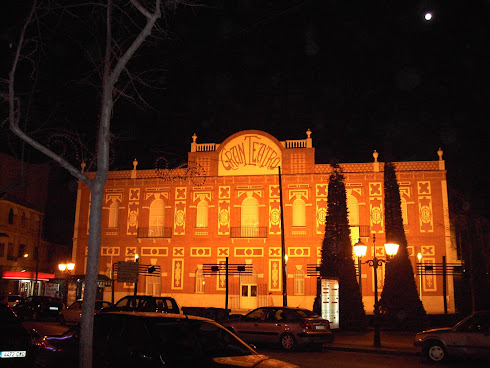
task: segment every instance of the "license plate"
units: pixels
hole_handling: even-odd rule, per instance
[[[56,307],[52,307],[52,306],[48,308],[51,310],[57,310],[60,308]]]
[[[324,330],[326,329],[324,325],[316,325],[315,328],[317,330]]]
[[[1,351],[0,354],[0,358],[11,358],[26,357],[26,351]]]

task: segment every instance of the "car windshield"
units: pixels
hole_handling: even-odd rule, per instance
[[[298,309],[294,311],[301,316],[303,318],[321,318],[319,315],[312,311],[305,309]]]
[[[61,300],[56,298],[50,297],[49,298],[48,296],[47,301],[51,304],[57,305],[61,303]]]
[[[453,329],[460,332],[477,332],[481,331],[483,332],[488,331],[490,324],[490,313],[476,313],[464,319],[454,326]]]
[[[252,355],[256,353],[225,329],[216,324],[203,321],[183,320],[159,323],[154,323],[151,327],[151,333],[161,347],[164,355],[173,356],[190,356],[197,357],[201,356],[209,358]]]

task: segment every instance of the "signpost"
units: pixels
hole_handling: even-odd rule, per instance
[[[117,282],[134,283],[135,285],[134,292],[136,296],[137,290],[137,284],[139,276],[150,277],[160,277],[161,273],[161,267],[158,265],[147,265],[132,261],[121,261],[112,264],[112,303],[114,303],[114,277]]]
[[[228,309],[229,282],[229,275],[241,274],[242,273],[249,274],[253,272],[253,266],[250,264],[229,264],[227,256],[225,264],[203,264],[203,275],[214,275],[218,273],[223,271],[225,272],[226,284],[225,305],[225,309]]]

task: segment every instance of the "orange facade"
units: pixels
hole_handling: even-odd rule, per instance
[[[105,189],[102,223],[102,236],[99,273],[112,277],[112,265],[120,261],[133,261],[138,253],[140,264],[160,266],[160,276],[140,275],[138,285],[138,293],[174,296],[181,306],[225,307],[226,282],[223,270],[208,275],[206,267],[225,263],[227,257],[230,265],[246,265],[251,272],[232,272],[229,277],[229,308],[242,310],[272,303],[279,305],[283,302],[281,215],[279,169],[281,173],[284,225],[284,245],[287,256],[287,305],[312,308],[316,290],[316,276],[310,273],[311,266],[320,263],[327,199],[330,164],[315,164],[315,153],[309,129],[305,139],[281,141],[262,131],[250,130],[236,133],[221,143],[197,143],[197,136],[193,136],[187,167],[168,169],[160,162],[154,170],[138,170],[136,159],[132,170],[110,172]],[[448,262],[457,262],[455,248],[451,243],[445,166],[441,150],[437,161],[395,162],[402,201],[402,210],[410,254],[415,268],[418,253],[422,254],[422,263],[440,263],[444,255]],[[359,238],[368,246],[368,255],[372,255],[372,234],[376,234],[376,255],[384,258],[383,163],[378,162],[376,150],[370,163],[342,163],[347,194],[352,243]],[[79,271],[86,262],[90,192],[81,183],[79,187],[74,236],[73,257]],[[443,312],[442,276],[426,274],[415,278],[428,313]],[[364,264],[361,268],[362,289],[366,312],[370,314],[373,303],[373,271]],[[133,284],[114,282],[115,300],[134,291]],[[449,279],[447,293],[448,311],[454,312],[453,283]],[[383,269],[379,269],[379,289],[383,287]],[[111,289],[106,287],[104,299],[110,299]]]

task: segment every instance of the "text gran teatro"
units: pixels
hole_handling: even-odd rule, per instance
[[[320,264],[330,165],[315,163],[315,151],[309,129],[305,139],[280,141],[263,131],[249,130],[236,133],[220,143],[197,143],[197,135],[192,136],[187,167],[169,170],[160,161],[158,169],[138,170],[136,159],[131,170],[110,172],[105,191],[102,221],[102,241],[99,273],[112,278],[112,265],[120,261],[133,261],[138,253],[140,264],[160,266],[160,276],[139,277],[138,292],[143,294],[171,295],[183,306],[225,307],[225,272],[210,274],[203,272],[203,265],[229,263],[235,265],[246,265],[247,273],[236,272],[229,276],[229,309],[250,309],[270,303],[268,296],[271,292],[275,306],[282,304],[282,254],[279,171],[281,176],[284,216],[284,244],[287,256],[287,305],[312,308],[316,290],[316,276],[308,272],[308,266]],[[414,269],[420,252],[424,264],[441,263],[444,256],[447,262],[458,262],[455,247],[451,239],[445,166],[440,149],[434,161],[396,162],[405,230]],[[384,226],[383,165],[376,151],[362,163],[341,164],[345,177],[352,243],[359,238],[368,246],[368,255],[375,251],[378,257],[384,258]],[[90,194],[84,185],[79,184],[74,238],[73,257],[79,274],[83,272],[86,259]],[[442,275],[428,273],[414,276],[424,305],[428,313],[441,313],[444,307]],[[361,275],[365,312],[370,313],[374,302],[372,269],[362,264]],[[446,293],[447,308],[450,313],[455,311],[454,292],[456,280],[447,274]],[[133,284],[114,282],[115,300],[134,292]],[[105,300],[111,300],[111,287],[103,289]],[[378,270],[379,288],[383,287],[383,270]],[[372,234],[376,235],[376,249],[372,250]]]

